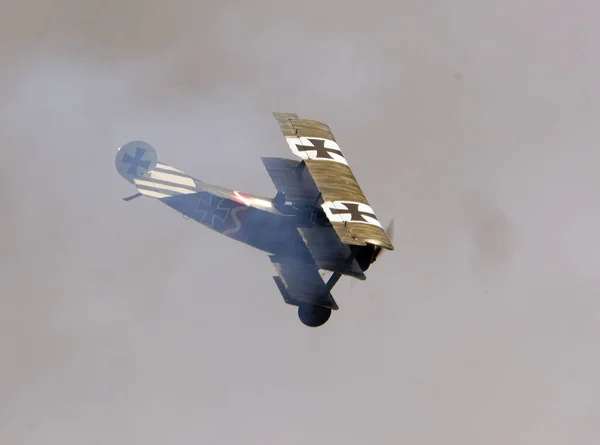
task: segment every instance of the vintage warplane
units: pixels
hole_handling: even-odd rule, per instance
[[[386,233],[365,196],[328,125],[317,121],[302,119],[292,113],[273,113],[292,152],[300,160],[266,157],[261,158],[278,192],[272,200],[205,183],[173,167],[158,161],[155,149],[144,141],[128,142],[119,148],[115,160],[117,170],[122,177],[136,186],[138,193],[123,199],[127,202],[142,195],[155,198],[184,215],[222,234],[266,252],[269,256],[277,274],[273,278],[286,303],[297,306],[299,319],[307,326],[316,327],[325,324],[338,306],[330,292],[341,276],[349,276],[361,280],[366,280],[365,272],[384,249],[393,250],[391,225]],[[320,272],[332,273],[326,283]]]

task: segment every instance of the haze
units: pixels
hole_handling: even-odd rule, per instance
[[[288,444],[596,444],[600,434],[598,230],[600,73],[596,1],[381,1],[229,2],[51,1],[5,2],[0,20],[1,82],[0,251],[0,444]],[[267,196],[276,194],[259,156],[291,156],[271,112],[292,112],[329,123],[381,221],[396,220],[395,252],[386,252],[370,271],[366,282],[341,281],[333,292],[341,308],[322,329],[306,329],[297,319],[295,309],[284,304],[271,278],[274,272],[267,256],[209,231],[153,200],[121,201],[135,190],[114,171],[116,147],[135,138],[153,143],[162,160],[208,182]]]

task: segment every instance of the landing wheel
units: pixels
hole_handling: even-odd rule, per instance
[[[300,305],[298,308],[298,316],[302,323],[307,326],[312,327],[317,327],[321,326],[326,323],[329,319],[331,315],[331,309],[319,306],[309,305]]]

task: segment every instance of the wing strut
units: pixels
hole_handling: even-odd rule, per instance
[[[336,284],[342,276],[342,274],[338,272],[334,272],[332,276],[331,276],[326,284],[326,287],[327,291],[331,291]]]

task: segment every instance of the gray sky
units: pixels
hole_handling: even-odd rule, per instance
[[[598,1],[373,1],[354,7],[343,1],[171,2],[40,0],[19,3],[6,0],[0,20],[0,151],[0,205],[0,443],[5,444],[282,444],[596,444],[600,433],[599,288],[597,247],[600,87]],[[258,156],[290,156],[271,111],[292,112],[330,124],[364,190],[383,222],[396,218],[396,251],[382,256],[365,282],[341,281],[333,292],[341,308],[322,329],[302,327],[293,308],[284,304],[272,280],[273,270],[267,256],[209,231],[153,200],[121,201],[134,191],[113,169],[117,145],[142,138],[157,147],[162,160],[209,182],[267,196],[276,193]]]

